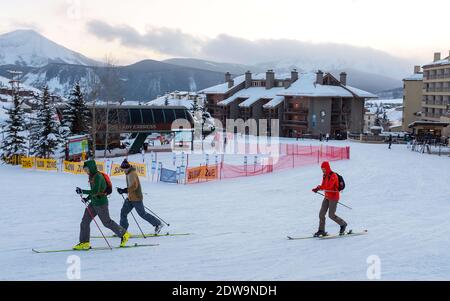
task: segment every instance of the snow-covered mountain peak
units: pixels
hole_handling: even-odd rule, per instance
[[[1,35],[0,36],[0,65],[6,65],[10,64],[34,67],[41,67],[51,63],[64,63],[82,65],[91,65],[96,64],[96,62],[82,55],[64,47],[50,40],[33,30],[17,30]]]

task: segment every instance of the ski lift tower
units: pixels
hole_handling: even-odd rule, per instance
[[[22,74],[22,71],[8,70],[8,72],[10,75],[11,79],[9,82],[11,85],[11,95],[14,101],[14,97],[15,93],[19,93],[20,89],[20,78]]]

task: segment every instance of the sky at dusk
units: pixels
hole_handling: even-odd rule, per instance
[[[131,63],[144,58],[159,59],[174,57],[194,57],[217,60],[242,62],[246,57],[237,51],[224,53],[228,45],[252,51],[269,47],[274,51],[278,48],[292,48],[296,45],[327,43],[366,47],[386,52],[397,57],[416,60],[424,63],[431,60],[436,50],[448,55],[450,40],[448,33],[448,23],[450,8],[450,1],[438,0],[419,1],[383,0],[372,1],[356,0],[332,0],[310,1],[288,0],[149,0],[96,0],[92,1],[78,0],[18,0],[12,1],[0,0],[0,34],[17,29],[34,29],[57,43],[95,59],[100,59],[106,55],[114,56],[120,64]],[[261,60],[267,59],[261,55]]]

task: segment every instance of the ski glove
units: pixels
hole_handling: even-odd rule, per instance
[[[81,198],[82,202],[86,204],[89,200],[86,198],[82,198],[82,200]]]
[[[122,188],[117,188],[117,192],[120,194],[123,194],[128,193],[128,189],[127,188],[121,189]]]
[[[311,190],[315,193],[316,193],[320,190],[319,187],[317,187]]]
[[[78,194],[82,194],[82,189],[78,187],[76,187],[76,193]]]

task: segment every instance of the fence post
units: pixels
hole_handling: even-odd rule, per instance
[[[293,152],[292,155],[292,167],[295,168],[295,156]]]
[[[244,156],[244,161],[245,175],[247,178],[247,156]]]

